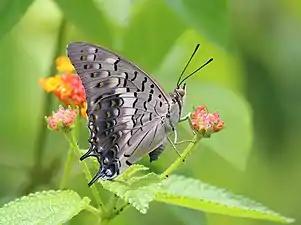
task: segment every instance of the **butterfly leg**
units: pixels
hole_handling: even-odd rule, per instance
[[[190,113],[187,114],[181,118],[180,119],[178,123],[185,121],[188,119],[189,119],[190,115]]]
[[[173,148],[179,156],[180,158],[181,156],[181,155],[177,149],[173,141],[168,137],[167,136],[168,141],[169,141]]]
[[[178,137],[177,132],[178,131],[174,130],[174,140],[173,144],[175,145],[179,145],[180,144],[190,142],[188,143],[193,143],[196,141],[191,140],[187,140],[179,141],[178,143],[177,135]],[[193,133],[195,133],[194,130]]]

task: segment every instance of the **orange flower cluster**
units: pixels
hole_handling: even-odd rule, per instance
[[[74,108],[79,107],[81,116],[86,119],[86,106],[87,108],[85,91],[81,81],[78,75],[74,73],[74,68],[69,59],[66,56],[62,56],[56,59],[56,66],[59,73],[53,77],[45,78],[41,79],[40,84],[45,91],[54,93],[54,94],[60,101],[66,105],[69,105]]]
[[[194,112],[190,114],[190,122],[192,127],[196,132],[204,137],[209,137],[214,133],[218,132],[224,128],[224,123],[220,118],[219,114],[215,112],[211,113],[208,112],[206,107],[202,105],[203,106],[198,106]]]

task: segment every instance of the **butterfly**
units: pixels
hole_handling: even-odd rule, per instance
[[[87,184],[90,186],[99,179],[110,180],[115,178],[133,164],[148,153],[151,161],[156,160],[163,150],[167,140],[170,141],[169,136],[174,131],[176,143],[176,127],[177,123],[188,118],[186,117],[181,118],[186,91],[186,83],[183,82],[207,64],[213,60],[211,59],[206,63],[182,80],[181,77],[199,46],[197,46],[178,80],[176,87],[173,92],[167,93],[152,77],[137,66],[126,59],[111,51],[99,46],[82,42],[73,42],[68,44],[67,49],[67,54],[82,82],[86,93],[88,126],[90,133],[89,141],[90,145],[88,151],[79,159],[83,160],[89,157],[96,157],[99,163],[99,170],[92,180]]]

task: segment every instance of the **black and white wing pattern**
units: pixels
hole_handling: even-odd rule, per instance
[[[86,93],[87,105],[88,126],[90,131],[90,138],[89,136],[90,147],[87,153],[80,158],[82,160],[90,156],[97,157],[100,167],[98,172],[89,185],[93,184],[98,179],[113,179],[121,173],[129,166],[148,153],[160,146],[168,134],[171,130],[166,124],[170,109],[171,97],[163,91],[151,77],[129,61],[112,52],[95,45],[79,42],[73,42],[68,45],[67,50],[67,54],[81,79]]]

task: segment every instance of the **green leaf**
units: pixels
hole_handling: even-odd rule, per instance
[[[33,224],[45,225],[49,224],[50,225],[61,224],[69,220],[76,215],[81,211],[86,208],[90,201],[90,199],[86,197],[82,198],[75,192],[71,190],[59,191],[52,191],[47,191],[39,192],[22,197],[11,202],[3,206],[0,210],[0,224],[18,225],[22,224],[23,225],[35,225]]]
[[[7,33],[11,30],[14,25],[16,25],[26,12],[29,7],[33,2],[33,0],[4,0],[0,1],[0,13],[1,17],[0,24],[0,39]]]
[[[223,189],[221,189],[191,178],[187,178],[183,176],[177,176],[173,175],[163,181],[161,191],[156,196],[155,200],[162,202],[181,206],[207,212],[239,217],[243,217],[250,218],[268,220],[285,223],[291,223],[295,220],[293,219],[285,217],[269,209],[261,204],[242,196],[231,193]]]
[[[199,211],[188,209],[190,208],[186,208],[174,205],[168,205],[168,209],[173,213],[174,217],[178,218],[179,221],[182,221],[183,224],[196,225],[206,225],[207,223],[206,218],[206,214]]]
[[[113,26],[104,15],[101,10],[99,10],[96,4],[93,0],[87,0],[83,1],[79,0],[57,0],[55,1],[62,11],[65,17],[71,22],[79,29],[81,30],[84,35],[92,39],[91,41],[93,41],[101,45],[107,46],[111,46],[112,38],[111,32],[110,30],[110,26]]]
[[[149,170],[149,168],[144,166],[145,165],[135,164],[131,166],[120,175],[117,179],[117,180],[122,181],[128,181],[129,177],[130,178],[137,173],[140,172],[144,171]]]
[[[146,213],[149,207],[149,203],[154,200],[155,196],[159,191],[161,186],[160,184],[161,180],[159,178],[156,174],[152,173],[147,174],[140,177],[134,177],[125,181],[122,180],[126,175],[123,174],[119,175],[124,177],[119,177],[115,180],[111,181],[103,180],[105,181],[100,181],[104,188],[114,193],[119,197],[125,201],[129,203],[139,211],[144,214]],[[132,170],[137,172],[137,167]],[[139,169],[142,169],[141,165]]]
[[[228,4],[228,0],[215,0],[211,1],[201,0],[196,1],[174,0],[165,0],[172,10],[173,10],[188,24],[193,26],[202,34],[203,34],[221,46],[227,46],[230,38],[229,15],[227,4]]]
[[[129,26],[125,31],[123,43],[123,52],[125,56],[146,71],[150,72],[158,66],[165,55],[166,55],[180,35],[185,31],[186,27],[184,24],[173,11],[166,6],[161,0],[149,0],[142,5],[138,4],[139,10],[133,9],[132,20],[130,21]]]

